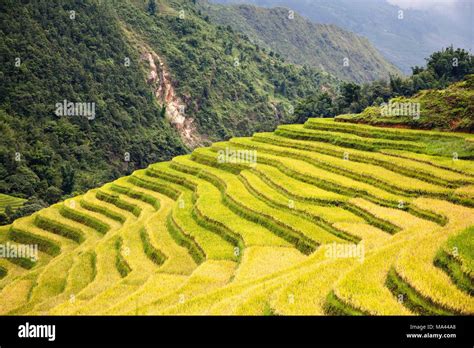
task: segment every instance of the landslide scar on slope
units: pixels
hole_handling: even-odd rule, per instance
[[[156,100],[161,107],[166,107],[166,118],[176,129],[180,135],[184,143],[191,148],[195,148],[201,145],[203,140],[194,123],[194,118],[186,115],[186,105],[183,101],[177,94],[174,88],[169,70],[166,66],[163,59],[149,46],[139,39],[136,34],[127,29],[122,22],[121,28],[130,43],[140,54],[140,58],[147,75],[147,84],[153,88],[154,95]]]

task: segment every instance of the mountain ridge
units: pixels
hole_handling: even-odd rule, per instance
[[[435,7],[422,9],[404,8],[392,4],[384,0],[282,0],[211,0],[216,3],[233,4],[251,4],[265,7],[284,6],[299,12],[315,23],[330,23],[368,38],[373,45],[388,59],[398,67],[406,74],[411,73],[411,67],[424,65],[424,60],[430,53],[451,45],[469,50],[473,50],[472,16],[474,9],[472,1],[456,1],[457,8],[454,12],[448,3],[440,9]]]
[[[370,43],[367,39],[332,24],[325,24],[313,23],[289,8],[281,7],[265,8],[252,5],[226,5],[212,4],[207,0],[199,2],[202,12],[207,15],[218,24],[229,25],[234,29],[247,35],[252,40],[263,47],[281,54],[287,61],[301,65],[307,65],[322,69],[341,79],[360,83],[383,79],[387,80],[390,74],[394,75],[401,74],[400,70],[386,60]]]

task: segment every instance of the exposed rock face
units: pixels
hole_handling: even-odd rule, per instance
[[[176,93],[168,70],[160,57],[155,52],[150,49],[143,48],[142,51],[141,59],[148,63],[149,72],[147,79],[147,83],[154,88],[154,94],[158,102],[162,107],[166,107],[166,117],[171,124],[175,126],[186,145],[193,148],[199,145],[201,140],[194,123],[194,119],[190,117],[186,117],[186,105]]]

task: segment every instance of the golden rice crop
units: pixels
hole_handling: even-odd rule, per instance
[[[442,307],[455,312],[466,314],[474,314],[474,299],[470,296],[458,289],[451,281],[448,275],[440,269],[434,266],[434,260],[438,251],[449,238],[474,224],[474,209],[459,206],[443,201],[428,199],[421,199],[415,202],[421,206],[428,206],[432,209],[441,211],[448,216],[449,222],[447,226],[429,235],[425,235],[412,241],[405,246],[401,252],[395,264],[395,269],[399,276],[425,298],[429,298],[436,304]]]
[[[38,271],[36,270],[25,275],[21,275],[21,276],[5,286],[0,292],[0,314],[4,316],[16,308],[26,304],[28,301],[29,295],[32,288],[35,284],[36,279],[38,275]]]
[[[276,167],[282,170],[288,175],[300,179],[302,175],[310,180],[310,183],[324,189],[343,194],[349,194],[358,192],[362,195],[367,195],[372,196],[378,199],[396,202],[408,199],[400,195],[396,195],[369,184],[355,180],[345,176],[322,169],[304,161],[284,156],[279,156],[258,152],[258,163],[262,163]]]
[[[364,243],[365,248],[368,250],[381,246],[386,243],[390,242],[391,236],[387,233],[369,224],[365,223],[341,222],[336,222],[335,227],[344,231],[349,234],[354,235],[360,238]]]
[[[418,193],[449,194],[452,190],[411,177],[409,177],[376,165],[354,161],[351,160],[351,151],[346,151],[345,156],[337,157],[326,155],[322,153],[316,153],[309,151],[291,148],[283,148],[279,146],[255,142],[248,139],[234,139],[232,143],[246,147],[256,148],[260,151],[296,158],[309,161],[319,167],[325,169],[329,169],[341,174],[359,178],[359,180],[364,182],[372,179],[372,184],[383,188],[386,187],[391,190],[399,190],[408,193],[416,192]]]
[[[281,285],[289,281],[299,274],[303,272],[308,268],[316,265],[324,258],[324,250],[318,249],[315,253],[309,256],[303,261],[294,265],[289,268],[278,271],[269,275],[264,276],[260,278],[241,283],[230,283],[226,286],[207,293],[203,295],[199,295],[187,301],[185,305],[180,304],[169,307],[163,314],[225,314],[229,314],[227,304],[229,299],[239,296],[250,289],[257,287],[265,287],[270,282],[277,282]],[[221,309],[220,304],[224,304]],[[229,306],[233,307],[232,302]]]
[[[320,202],[327,202],[328,204],[336,202],[344,202],[348,198],[345,196],[334,192],[328,191],[302,181],[296,179],[286,174],[275,167],[260,163],[252,170],[255,172],[264,180],[272,186],[281,191],[297,199]]]
[[[328,260],[320,264],[315,268],[298,277],[289,284],[280,290],[276,299],[272,306],[278,315],[321,315],[325,314],[325,302],[327,295],[331,290],[335,282],[349,269],[358,261],[350,258]]]
[[[393,224],[405,230],[415,228],[424,228],[428,225],[434,225],[433,223],[417,217],[401,209],[398,209],[383,207],[368,201],[361,198],[353,198],[350,202],[374,215],[380,219],[388,221]],[[402,205],[405,202],[401,202]]]
[[[68,255],[65,257],[61,257],[58,259],[53,261],[44,268],[42,272],[38,277],[30,296],[30,302],[40,302],[48,298],[59,294],[63,292],[66,286],[68,272],[73,263],[73,259],[72,255]]]
[[[145,307],[160,298],[172,293],[184,285],[188,278],[187,276],[183,275],[163,273],[155,273],[148,278],[146,282],[137,289],[131,293],[130,293],[128,297],[121,299],[115,304],[106,310],[105,313],[109,315],[124,315],[128,313],[138,314],[138,308]]]
[[[175,305],[181,305],[186,306],[187,301],[200,294],[206,293],[215,289],[223,286],[229,282],[235,271],[235,263],[231,261],[217,261],[211,260],[203,263],[193,272],[184,285],[173,292],[163,297],[158,299],[154,303],[138,308],[139,312],[143,314],[158,314],[167,307]]]
[[[472,182],[474,178],[456,171],[446,168],[435,166],[427,162],[423,162],[412,159],[401,157],[396,155],[397,152],[401,152],[401,150],[381,150],[388,153],[365,151],[324,143],[286,138],[269,133],[258,133],[253,136],[252,140],[254,141],[278,145],[279,146],[318,152],[340,158],[344,158],[344,154],[347,153],[350,160],[359,162],[375,164],[402,174],[410,176],[418,177],[422,174],[421,178],[425,180],[440,182],[444,182],[463,183]],[[393,151],[395,155],[389,155],[390,151]],[[231,138],[231,142],[235,141]]]
[[[15,221],[12,226],[0,227],[0,244],[39,243],[39,260],[31,269],[12,259],[0,259],[1,273],[8,272],[0,281],[0,314],[43,315],[47,314],[176,315],[308,315],[361,314],[386,315],[428,314],[474,314],[474,302],[462,282],[457,282],[449,267],[442,268],[436,261],[441,251],[451,256],[461,273],[467,277],[473,273],[468,228],[474,225],[474,209],[467,207],[473,197],[474,167],[473,162],[411,152],[424,150],[423,139],[434,135],[422,131],[408,132],[311,120],[308,125],[283,126],[274,134],[258,134],[251,138],[236,138],[150,167]],[[257,150],[255,163],[221,158],[229,150]]]
[[[363,221],[361,218],[348,211],[336,206],[325,206],[318,204],[309,202],[305,200],[301,201],[295,201],[295,196],[288,186],[285,191],[281,192],[275,188],[278,186],[268,185],[266,180],[262,180],[261,176],[256,174],[261,170],[261,167],[270,167],[263,165],[258,165],[258,171],[242,171],[240,175],[243,177],[245,183],[251,187],[259,197],[264,197],[275,204],[282,205],[292,210],[294,209],[308,214],[317,217],[324,219],[330,222],[359,222]],[[303,187],[309,184],[301,183]],[[299,190],[294,193],[299,193]]]
[[[161,196],[161,201],[162,207],[159,212],[153,215],[146,221],[144,225],[149,233],[151,242],[168,257],[165,262],[160,268],[163,272],[182,274],[189,274],[196,268],[196,264],[185,248],[178,245],[176,243],[170,235],[166,225],[166,218],[170,213],[173,206],[173,201],[167,197]],[[144,255],[143,251],[140,252]]]
[[[250,221],[244,219],[224,205],[221,200],[221,193],[218,188],[205,180],[192,178],[196,182],[200,184],[197,187],[197,199],[195,204],[195,208],[208,219],[215,221],[223,225],[236,234],[242,236],[246,246],[259,245],[290,246],[288,242],[277,236],[264,227]],[[180,158],[175,160],[184,165],[200,169],[197,163],[193,162],[188,158]]]
[[[448,170],[455,171],[469,176],[472,178],[474,175],[474,162],[466,160],[459,159],[449,158],[438,156],[428,155],[419,153],[415,153],[405,150],[384,149],[380,152],[387,154],[404,158],[412,159],[421,163],[427,163],[434,166]]]
[[[334,292],[342,301],[354,308],[368,314],[375,315],[410,315],[411,313],[403,304],[385,285],[387,275],[398,254],[401,245],[394,243],[377,250],[373,255],[367,256],[363,263],[357,265],[339,280],[334,286]]]
[[[274,273],[278,271],[289,267],[294,264],[302,262],[307,257],[295,249],[291,248],[265,247],[256,247],[246,248],[240,266],[235,274],[234,282],[238,283],[262,277],[268,274]]]
[[[73,314],[82,307],[90,300],[114,284],[121,279],[121,277],[116,267],[115,260],[116,253],[115,246],[115,238],[106,238],[98,243],[95,248],[96,257],[95,258],[95,276],[92,282],[91,282],[76,294],[72,293],[73,297],[69,300],[62,303],[51,309],[51,314]]]
[[[178,199],[174,204],[170,218],[183,233],[193,239],[196,243],[204,252],[207,259],[224,259],[235,260],[234,250],[234,246],[215,233],[211,233],[206,229],[198,224],[193,217],[193,192],[184,186],[180,186],[155,177],[149,177],[148,180],[161,185],[165,185],[174,190],[181,193]],[[135,172],[134,176],[143,177],[141,173]],[[168,167],[166,171],[173,172]],[[165,169],[162,166],[161,170]]]

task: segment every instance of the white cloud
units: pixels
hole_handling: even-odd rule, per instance
[[[403,9],[408,9],[427,10],[436,8],[437,9],[445,9],[449,10],[458,3],[462,2],[464,0],[387,0],[390,4],[398,6]]]

